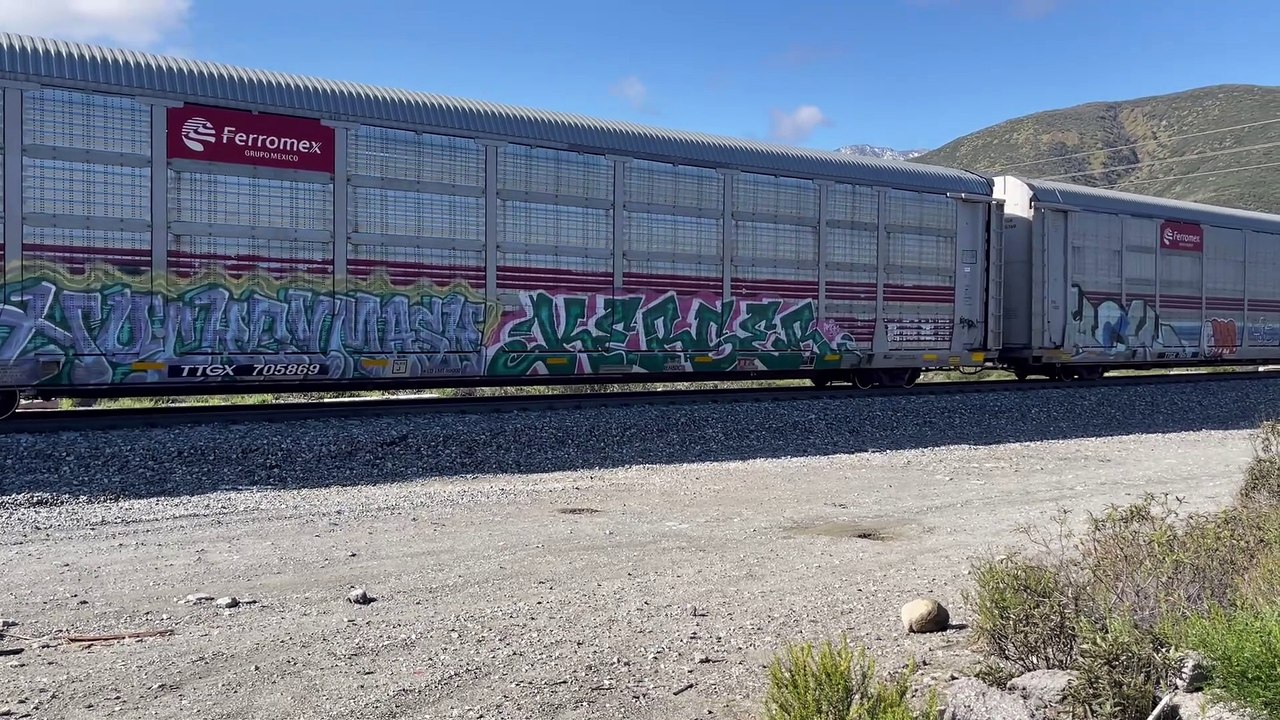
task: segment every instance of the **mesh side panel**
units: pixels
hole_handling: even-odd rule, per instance
[[[24,195],[24,208],[26,212],[133,219],[147,219],[150,215],[150,169],[45,160],[25,158],[23,179]]]
[[[315,230],[331,230],[333,217],[332,186],[325,184],[195,173],[170,173],[170,217],[172,221]]]
[[[1162,296],[1171,294],[1200,296],[1201,292],[1201,272],[1200,259],[1198,255],[1192,256],[1169,253],[1165,253],[1160,258],[1159,264],[1160,280],[1160,292]]]
[[[1122,221],[1119,217],[1090,213],[1076,213],[1072,220],[1070,246],[1073,280],[1084,285],[1086,290],[1119,290],[1121,283],[1121,241]]]
[[[385,275],[395,286],[429,284],[439,286],[461,283],[475,291],[482,292],[485,285],[484,255],[482,251],[468,251],[366,244],[352,244],[349,248],[348,265],[349,285],[357,286],[378,275]]]
[[[816,217],[818,213],[819,198],[817,185],[809,181],[744,173],[736,176],[733,185],[734,209],[738,211]]]
[[[353,232],[360,232],[420,237],[450,238],[479,241],[484,241],[484,198],[428,194],[360,187],[353,187],[352,191],[350,213]]]
[[[669,276],[678,280],[687,278],[700,284],[704,284],[714,291],[721,289],[722,279],[721,265],[717,263],[696,263],[661,261],[629,261],[624,262],[624,279],[627,274]]]
[[[817,262],[817,228],[766,223],[738,222],[736,228],[734,257],[736,262],[748,260],[757,263],[778,260],[793,262]]]
[[[42,89],[24,92],[24,139],[25,143],[146,155],[150,155],[151,132],[150,107],[131,99],[60,90]]]
[[[876,191],[870,187],[837,184],[830,188],[828,195],[828,216],[834,219],[873,223],[878,223],[878,196]]]
[[[687,253],[719,257],[722,239],[721,220],[626,212],[624,247],[628,250],[650,252]]]
[[[1248,266],[1246,274],[1247,291],[1250,299],[1267,299],[1280,300],[1280,282],[1275,281],[1280,275],[1280,236],[1262,233],[1251,233],[1248,237],[1246,248]]]
[[[887,205],[887,223],[891,225],[949,231],[955,231],[957,224],[956,202],[945,196],[898,190],[889,190],[886,195]]]
[[[754,267],[736,267],[733,273],[735,280],[755,281],[760,280],[780,280],[817,283],[817,269]],[[816,299],[816,286],[811,293]]]
[[[498,184],[501,189],[555,194],[598,199],[613,199],[613,162],[601,156],[580,154],[556,150],[515,145],[508,145],[500,149],[498,169]]]
[[[909,272],[937,279],[950,281],[954,279],[955,267],[955,238],[933,236],[910,233],[888,233],[888,253],[887,264],[908,268]]]
[[[878,249],[878,232],[836,228],[827,228],[827,261],[834,262],[861,263],[874,265],[877,259]]]
[[[625,174],[626,199],[635,202],[659,205],[671,205],[712,209],[720,209],[723,205],[723,177],[713,170],[683,166],[676,166],[646,161],[632,161],[627,164]]]
[[[61,228],[29,227],[24,229],[23,254],[28,273],[39,272],[42,265],[52,265],[74,276],[91,275],[108,266],[124,274],[141,276],[150,270],[150,235],[146,233]]]
[[[248,276],[276,277],[299,273],[315,276],[332,275],[333,243],[212,236],[171,236],[169,243],[168,267],[170,274],[180,279],[211,272],[237,278]]]
[[[608,259],[557,256],[523,253],[505,253],[499,252],[497,260],[498,289],[516,289],[525,290],[536,289],[551,290],[563,288],[571,290],[588,290],[596,292],[607,292],[612,286],[612,261]]]
[[[473,140],[368,126],[362,126],[350,134],[349,159],[352,173],[379,177],[475,186],[484,186],[484,149]]]
[[[608,249],[612,247],[612,211],[599,209],[567,207],[520,202],[500,201],[498,211],[499,242],[526,243],[554,245],[563,249],[580,248]]]

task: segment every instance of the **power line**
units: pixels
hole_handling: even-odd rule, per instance
[[[1060,160],[1070,159],[1119,150],[1140,147],[1194,137],[1280,122],[1280,117],[1267,120],[1259,121],[1238,125],[1191,133],[1107,148],[1054,157],[1049,157],[1005,165],[994,170],[989,174],[999,174],[999,172],[1013,168]]]
[[[1036,178],[1040,180],[1053,180],[1098,174],[1114,171],[1132,169],[1154,165],[1185,161],[1191,159],[1211,157],[1253,150],[1263,149],[1271,147],[1280,146],[1280,141],[1275,141],[1254,145],[1209,152],[1178,156],[1124,165]]]
[[[1280,162],[1265,163],[1247,166],[1229,168],[1218,170],[1205,171],[1181,175],[1126,181],[1109,185],[1094,186],[1100,189],[1110,189],[1124,186],[1188,178],[1232,172],[1280,166]]]

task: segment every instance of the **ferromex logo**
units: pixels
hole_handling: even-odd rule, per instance
[[[208,107],[188,105],[168,110],[168,150],[170,158],[253,165],[332,173],[334,169],[334,131],[317,120],[270,114],[262,114]]]
[[[1203,252],[1204,232],[1202,227],[1197,224],[1166,221],[1160,225],[1160,244],[1163,249]]]

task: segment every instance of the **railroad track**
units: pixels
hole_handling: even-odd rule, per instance
[[[855,399],[910,395],[915,396],[1002,392],[1020,392],[1144,385],[1171,385],[1210,382],[1265,381],[1277,377],[1269,372],[1204,373],[1191,372],[1165,375],[1115,377],[1092,381],[1015,380],[934,382],[920,383],[910,388],[881,388],[862,390],[844,385],[823,387],[723,388],[704,390],[644,390],[608,393],[603,392],[540,394],[463,398],[397,397],[326,401],[291,402],[254,405],[177,405],[160,407],[53,410],[20,410],[0,423],[0,434],[45,433],[221,423],[280,422],[428,413],[454,414],[538,411],[643,405],[752,403],[825,399]]]

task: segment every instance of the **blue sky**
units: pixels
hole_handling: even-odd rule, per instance
[[[1280,4],[1272,0],[850,0],[846,2],[678,0],[606,3],[600,0],[482,1],[381,0],[0,0],[0,29],[158,51],[227,63],[453,95],[827,149],[850,143],[929,148],[1011,117],[1096,100],[1125,99],[1220,83],[1280,84]]]

